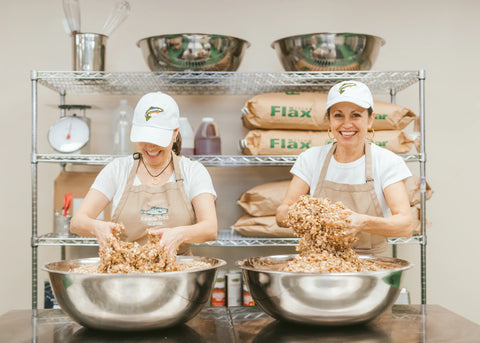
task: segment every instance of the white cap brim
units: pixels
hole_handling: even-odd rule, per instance
[[[367,109],[371,107],[373,108],[369,102],[368,101],[364,101],[358,98],[359,97],[338,96],[335,100],[328,103],[326,105],[327,110],[332,106],[338,103],[344,102],[348,102],[353,103],[363,108]]]
[[[144,142],[154,144],[163,147],[169,146],[172,140],[174,129],[166,129],[134,125],[132,127],[130,138],[132,142]]]

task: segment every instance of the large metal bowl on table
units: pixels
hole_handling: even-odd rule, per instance
[[[181,33],[177,34],[169,34],[153,36],[141,39],[137,43],[149,68],[153,71],[237,71],[245,51],[250,45],[250,43],[242,39],[230,36],[214,34],[192,33]]]
[[[404,260],[393,258],[365,256],[359,258],[395,264],[399,266],[393,269],[365,272],[333,273],[318,273],[284,272],[279,270],[297,255],[275,255],[270,256],[248,258],[236,262],[237,266],[242,269],[251,294],[256,304],[265,312],[275,318],[303,324],[334,326],[364,323],[374,319],[393,305],[397,298],[400,290],[400,282],[403,271],[411,268],[412,264]]]
[[[60,306],[73,320],[86,327],[96,329],[129,331],[166,328],[185,322],[194,317],[204,306],[208,301],[215,279],[217,269],[225,265],[225,261],[216,258],[192,256],[177,256],[177,262],[190,262],[199,261],[211,263],[211,267],[202,269],[159,273],[104,274],[100,273],[75,273],[70,271],[78,267],[99,263],[99,258],[91,258],[59,261],[47,264],[43,269],[48,272],[55,297]]]
[[[367,70],[371,69],[378,56],[380,47],[385,44],[385,40],[379,36],[355,33],[333,33],[323,32],[290,36],[276,40],[271,45],[276,51],[282,65],[286,71],[344,71]]]

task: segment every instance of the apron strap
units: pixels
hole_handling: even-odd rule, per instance
[[[133,186],[133,184],[139,164],[139,163],[141,156],[139,153],[134,153],[133,156],[134,162],[126,182],[124,191],[114,212],[112,216],[112,221],[117,222],[119,215],[126,203],[129,189]]]
[[[183,177],[180,166],[180,158],[182,157],[177,156],[172,150],[171,155],[172,153],[172,159],[174,167],[176,182],[180,182],[179,181],[183,182]]]
[[[365,145],[365,168],[366,183],[373,182],[373,172],[372,165],[371,146],[371,142],[366,142]]]

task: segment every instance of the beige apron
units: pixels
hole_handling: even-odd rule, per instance
[[[336,143],[333,144],[327,155],[313,196],[321,198],[327,198],[335,202],[340,201],[347,207],[355,212],[372,216],[383,217],[383,213],[376,194],[373,180],[371,150],[370,143],[365,143],[365,163],[366,183],[353,185],[337,183],[325,180],[329,164],[336,148]],[[355,250],[361,254],[379,255],[385,252],[387,245],[387,241],[386,237],[371,234],[360,231],[357,235],[359,239],[354,245]]]
[[[160,186],[139,185],[135,186],[133,184],[139,164],[139,159],[135,159],[134,164],[131,170],[126,183],[124,192],[116,208],[112,217],[112,221],[125,225],[125,230],[121,235],[121,239],[125,241],[135,241],[142,245],[148,241],[146,230],[150,228],[169,228],[186,225],[190,225],[195,223],[195,214],[191,203],[185,191],[181,170],[179,166],[179,157],[172,153],[173,162],[176,182],[168,182]],[[179,255],[191,255],[190,244],[182,244],[177,253]]]

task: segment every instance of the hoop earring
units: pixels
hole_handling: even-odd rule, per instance
[[[330,130],[330,127],[327,132],[327,137],[331,140],[332,140],[333,142],[334,138]]]
[[[375,135],[375,132],[373,128],[372,127],[371,131],[367,131],[366,139],[370,141],[374,139]],[[370,133],[370,137],[369,135]]]

